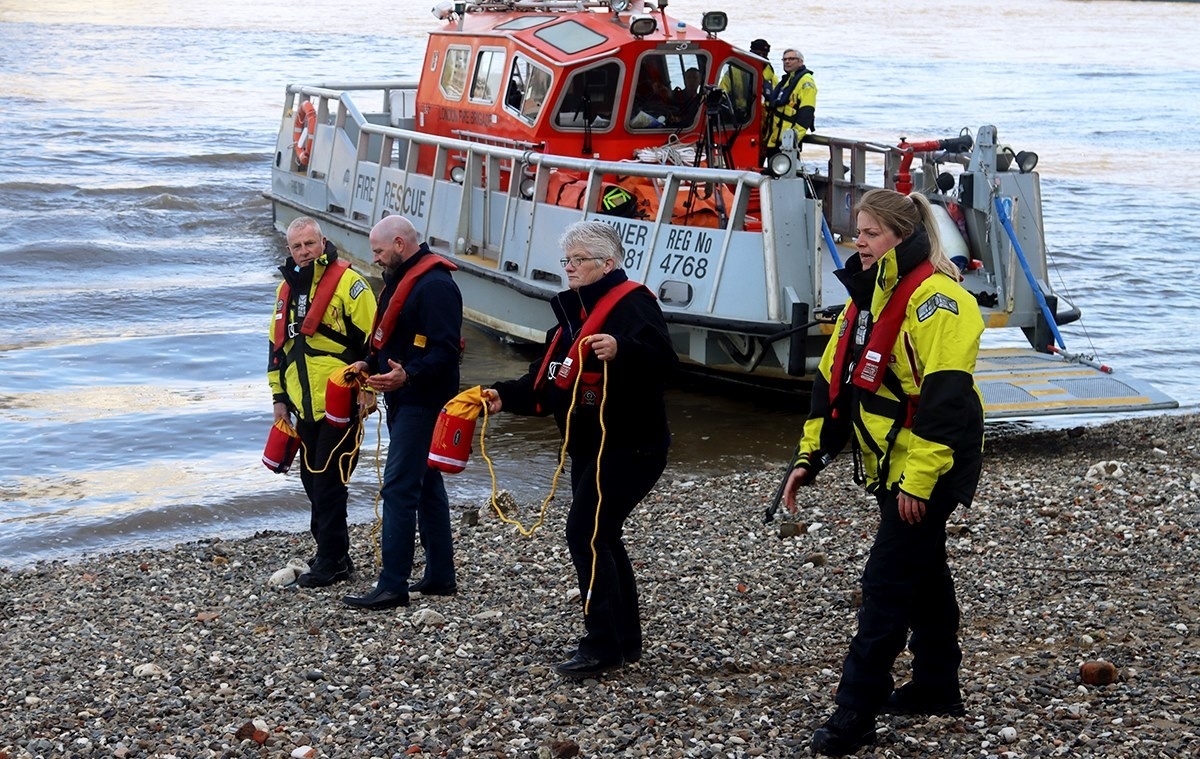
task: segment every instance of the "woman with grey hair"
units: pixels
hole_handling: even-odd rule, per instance
[[[491,414],[503,410],[526,415],[553,415],[563,436],[570,425],[568,444],[572,497],[565,535],[579,582],[586,631],[572,656],[555,668],[560,675],[576,679],[591,677],[641,659],[643,645],[637,589],[632,565],[622,537],[625,520],[651,490],[665,468],[670,438],[665,405],[665,386],[678,361],[657,299],[646,287],[628,279],[622,267],[623,251],[617,230],[606,222],[590,220],[570,225],[560,239],[568,287],[550,301],[558,322],[547,334],[546,350],[520,379],[496,383],[483,392]]]

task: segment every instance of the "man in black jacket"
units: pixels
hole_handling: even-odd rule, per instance
[[[383,485],[382,569],[374,590],[363,595],[343,597],[345,604],[364,609],[382,609],[409,605],[409,591],[430,595],[453,595],[456,587],[448,500],[441,472],[426,465],[436,419],[443,405],[458,392],[461,345],[462,297],[450,273],[456,265],[430,251],[408,219],[397,215],[385,217],[373,227],[369,237],[375,263],[384,269],[384,281],[368,360],[355,365],[370,374],[366,384],[384,395],[390,440]],[[414,542],[418,528],[426,557],[424,577],[410,588],[408,582],[414,562]]]

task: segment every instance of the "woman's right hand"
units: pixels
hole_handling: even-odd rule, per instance
[[[789,512],[794,515],[798,512],[795,501],[796,493],[800,486],[810,485],[812,481],[808,467],[801,465],[792,469],[784,488],[785,504]]]
[[[487,407],[488,415],[499,413],[502,408],[502,401],[499,394],[495,389],[488,388],[481,391],[482,395]]]

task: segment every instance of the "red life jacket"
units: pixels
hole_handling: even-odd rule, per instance
[[[440,265],[450,271],[457,270],[457,266],[446,258],[431,253],[423,256],[404,274],[392,295],[384,312],[377,313],[371,346],[377,350],[383,347],[389,339],[406,300],[420,277]]]
[[[606,319],[620,300],[628,294],[639,289],[650,292],[645,286],[629,279],[615,286],[599,298],[591,312],[585,320],[578,335],[569,350],[554,379],[556,386],[566,391],[572,388],[576,374],[591,353],[590,343],[581,343],[585,338],[599,333]],[[534,381],[534,390],[539,388],[548,380],[547,373],[562,334],[561,325],[556,331],[547,350]],[[579,357],[579,364],[575,364],[575,357]]]
[[[318,283],[316,291],[300,329],[301,334],[308,336],[314,335],[321,323],[324,314],[332,300],[341,278],[350,266],[349,262],[338,259],[328,266]],[[287,311],[291,293],[289,284],[285,279],[281,286],[277,302],[273,335],[273,343],[276,350],[282,347],[287,338]]]
[[[902,326],[907,305],[918,286],[934,273],[934,267],[927,260],[920,263],[901,279],[871,330],[868,340],[849,380],[852,384],[874,394],[883,382],[891,355]],[[831,369],[831,380],[829,384],[830,406],[836,410],[834,404],[840,392],[852,341],[852,334],[858,314],[858,307],[851,301],[845,311],[844,322],[845,328],[839,338]],[[915,408],[915,399],[910,398],[908,418],[905,426],[910,425]]]

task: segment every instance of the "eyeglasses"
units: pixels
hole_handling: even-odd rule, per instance
[[[783,56],[782,61],[786,62],[789,61],[797,61],[801,60],[800,58],[796,57],[784,57]]]
[[[605,259],[602,257],[588,257],[574,256],[572,257],[559,259],[559,263],[563,268],[567,268],[569,265],[576,268],[580,267],[585,261],[600,261]]]

